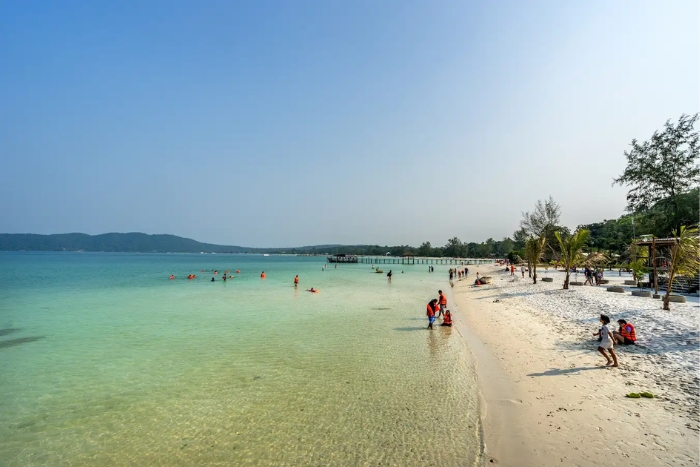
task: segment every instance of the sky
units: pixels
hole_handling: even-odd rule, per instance
[[[550,195],[562,206],[562,224],[571,227],[618,217],[624,213],[626,188],[610,184],[625,168],[624,153],[632,139],[646,140],[669,119],[698,112],[700,105],[700,1],[683,1],[390,1],[124,1],[116,2],[0,1],[0,233],[130,232],[168,233],[213,243],[259,247],[280,247],[322,244],[445,244],[448,238],[477,241],[508,236],[516,230],[522,213]]]

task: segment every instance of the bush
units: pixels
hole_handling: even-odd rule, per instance
[[[522,258],[520,254],[519,255],[517,251],[512,251],[508,253],[507,258],[510,262],[512,264],[518,264],[522,262]]]

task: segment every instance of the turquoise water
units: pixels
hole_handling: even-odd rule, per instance
[[[0,253],[0,466],[161,465],[166,466],[207,465],[478,465],[482,461],[475,374],[462,339],[453,328],[425,331],[424,305],[446,282],[447,265],[428,275],[426,266],[395,266],[393,283],[363,264],[324,268],[323,259],[278,256],[69,253]],[[202,270],[242,270],[225,283]],[[300,289],[292,287],[294,274],[300,275]],[[321,290],[317,295],[303,290],[312,286]],[[194,272],[196,280],[185,279]]]

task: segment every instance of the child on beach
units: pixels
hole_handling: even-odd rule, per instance
[[[446,310],[444,315],[443,322],[441,325],[442,326],[446,326],[451,327],[452,325],[452,321],[451,312],[448,310]]]
[[[593,334],[595,336],[599,336],[601,339],[597,350],[605,357],[607,361],[606,366],[618,367],[618,360],[614,350],[614,337],[608,326],[610,323],[610,319],[608,316],[600,314],[600,321],[602,326],[598,332]],[[613,360],[611,360],[606,353],[606,349],[610,354]]]

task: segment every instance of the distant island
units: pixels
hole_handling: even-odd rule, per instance
[[[294,249],[267,249],[236,246],[230,246],[202,243],[192,239],[166,234],[151,235],[142,233],[109,233],[97,235],[91,235],[80,233],[43,235],[35,234],[0,234],[0,251],[67,251],[106,252],[175,253],[276,253],[288,252],[292,253]]]
[[[34,234],[0,234],[0,251],[19,251],[56,252],[60,251],[77,252],[120,252],[143,253],[212,253],[289,254],[325,254],[348,253],[385,255],[392,248],[399,248],[402,252],[405,247],[387,247],[359,245],[352,246],[334,245],[320,245],[289,248],[259,248],[219,245],[199,242],[195,240],[167,234],[150,235],[143,233],[109,233],[97,235],[91,235],[80,233],[46,235]]]

